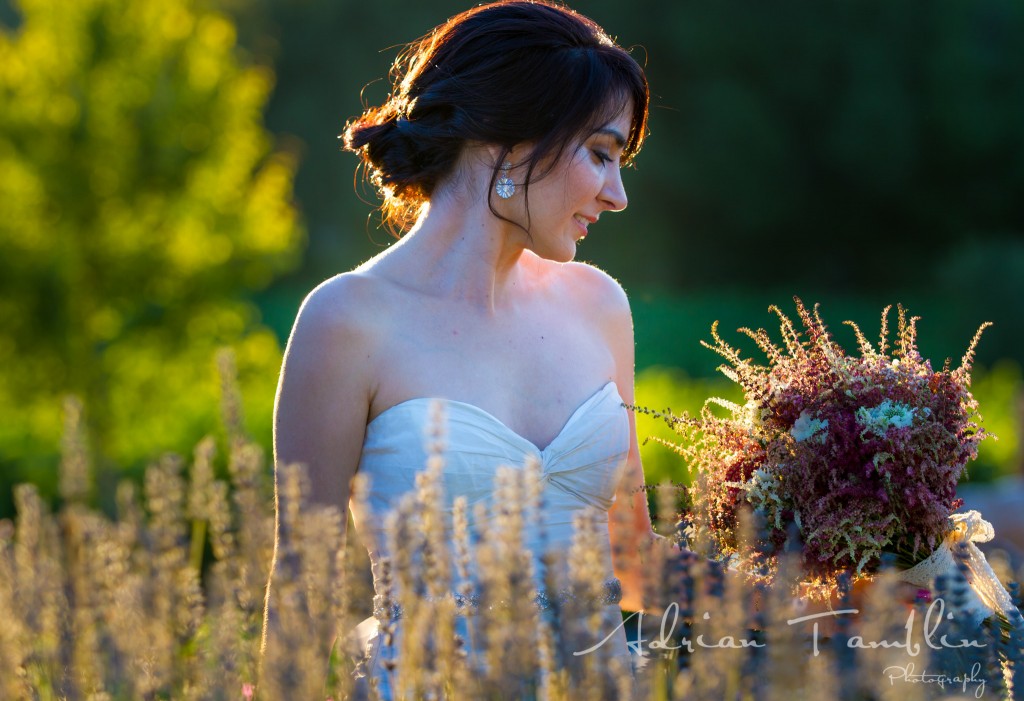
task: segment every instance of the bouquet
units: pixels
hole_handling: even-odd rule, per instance
[[[888,329],[891,306],[883,311],[877,348],[852,321],[860,353],[849,356],[831,337],[816,307],[811,312],[796,298],[802,331],[777,307],[770,308],[779,318],[783,345],[776,345],[765,330],[740,329],[767,355],[767,365],[748,360],[718,335],[717,322],[712,328],[713,344],[701,343],[729,361],[719,369],[743,389],[744,405],[709,398],[699,417],[668,415],[669,423],[691,440],[676,448],[697,472],[697,487],[690,494],[695,499],[696,524],[722,556],[730,556],[750,575],[772,578],[779,555],[792,535],[797,534],[808,591],[824,596],[835,590],[840,572],[862,579],[876,570],[888,552],[910,581],[924,587],[957,565],[949,549],[965,542],[969,564],[980,570],[971,586],[977,600],[968,605],[978,617],[1016,609],[972,541],[991,538],[991,528],[975,513],[953,514],[962,504],[955,489],[985,434],[970,387],[970,372],[977,344],[988,322],[978,329],[959,367],[951,370],[949,360],[940,371],[919,354],[916,344],[916,318],[899,306],[897,329],[891,350]],[[745,548],[738,535],[739,511],[748,507],[760,516],[760,534]],[[723,418],[712,411],[713,404],[726,408],[730,415]]]

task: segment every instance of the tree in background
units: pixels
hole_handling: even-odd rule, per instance
[[[10,482],[27,479],[47,485],[46,471],[55,478],[61,427],[61,396],[70,392],[84,398],[94,453],[123,467],[136,465],[168,448],[185,450],[216,424],[217,394],[213,359],[217,346],[236,348],[241,384],[253,415],[268,422],[281,349],[245,296],[297,264],[304,235],[291,200],[295,158],[275,149],[261,118],[274,77],[267,68],[243,64],[237,56],[233,21],[196,0],[21,0],[17,27],[0,26],[0,326],[0,483],[0,516],[6,509]]]

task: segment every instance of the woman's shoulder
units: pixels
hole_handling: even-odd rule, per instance
[[[580,262],[560,264],[564,272],[563,279],[568,291],[579,299],[582,304],[600,314],[630,315],[628,298],[621,284],[612,276],[605,271],[589,263]]]
[[[379,332],[386,316],[381,314],[383,281],[370,274],[358,270],[336,275],[322,282],[309,292],[301,304],[296,320],[293,335],[311,336],[321,341],[350,342],[357,340],[369,341]]]
[[[586,319],[588,324],[600,333],[610,348],[620,349],[625,344],[631,347],[633,336],[633,321],[628,297],[621,284],[612,276],[594,265],[583,262],[561,263],[562,272],[559,293],[571,306],[564,311],[576,318]]]
[[[361,317],[367,303],[372,297],[372,287],[376,284],[369,277],[358,272],[350,272],[336,275],[320,283],[307,294],[300,307],[299,318],[331,325],[344,325]]]

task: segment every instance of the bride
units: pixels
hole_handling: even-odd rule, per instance
[[[633,331],[628,301],[617,281],[594,267],[573,261],[580,239],[600,233],[599,217],[627,207],[621,169],[639,152],[645,133],[649,93],[642,68],[592,21],[555,3],[513,0],[475,7],[447,21],[408,49],[396,65],[394,89],[388,100],[348,123],[343,137],[383,196],[385,219],[405,233],[393,246],[354,270],[323,282],[303,302],[288,344],[278,390],[274,435],[276,464],[305,463],[314,500],[346,510],[355,473],[370,477],[365,509],[353,513],[357,530],[378,546],[371,551],[376,585],[387,549],[383,522],[425,464],[423,437],[432,398],[446,400],[447,444],[442,482],[446,507],[461,495],[471,504],[490,500],[497,468],[536,460],[542,473],[544,549],[561,553],[572,542],[574,517],[591,509],[600,513],[604,602],[610,614],[603,624],[618,657],[629,659],[618,609],[639,610],[643,605],[638,567],[630,559],[653,534],[644,497],[636,497],[643,480],[633,417],[622,405],[633,403]],[[369,675],[385,698],[394,693],[381,671],[381,636],[370,633]],[[275,645],[273,577],[268,596],[265,646]]]

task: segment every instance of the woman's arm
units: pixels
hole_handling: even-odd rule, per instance
[[[269,692],[279,686],[276,660],[283,660],[290,652],[283,630],[276,593],[281,583],[296,577],[295,565],[283,558],[282,535],[286,536],[281,517],[282,468],[298,463],[306,467],[308,488],[306,503],[336,508],[341,514],[342,528],[346,523],[350,481],[358,466],[372,392],[374,355],[372,301],[366,291],[367,281],[351,274],[331,279],[314,290],[301,306],[286,349],[275,402],[274,437],[276,528],[274,556],[267,590],[260,664],[261,691]],[[324,649],[323,658],[325,671],[329,649]]]
[[[635,416],[629,411],[629,449],[623,474],[617,489],[615,502],[609,512],[609,524],[614,574],[622,583],[623,596],[620,606],[628,610],[641,610],[645,607],[643,577],[645,556],[657,536],[653,533],[644,485],[644,479],[637,438]],[[597,310],[614,362],[614,379],[622,399],[628,404],[634,404],[634,338],[632,317],[627,297],[619,284],[610,277],[602,273],[597,286],[600,302],[592,307]]]
[[[644,601],[644,570],[646,558],[658,536],[654,533],[651,524],[646,495],[643,489],[643,475],[639,457],[633,457],[631,452],[614,503],[609,513],[609,524],[615,576],[622,582],[623,595],[620,605],[624,610],[637,611],[649,608],[650,602]],[[623,400],[631,401],[623,392]]]

